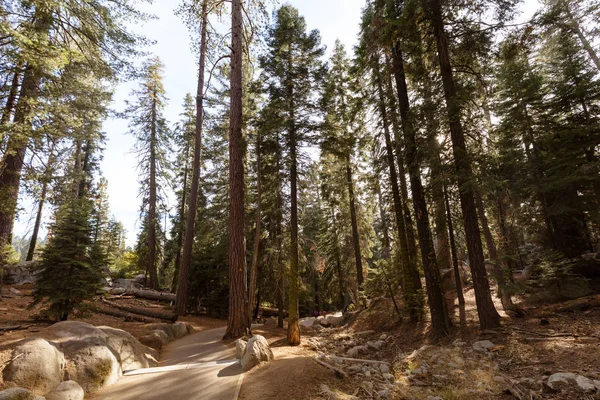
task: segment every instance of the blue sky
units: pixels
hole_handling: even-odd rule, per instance
[[[159,17],[142,25],[131,26],[133,30],[157,42],[147,50],[160,57],[165,65],[164,84],[169,100],[165,115],[170,124],[178,121],[184,96],[189,92],[194,93],[196,86],[196,57],[190,46],[189,31],[174,13],[174,9],[180,4],[180,0],[155,0],[152,5],[144,5],[141,9]],[[101,167],[104,175],[109,182],[108,191],[112,214],[123,223],[127,233],[127,245],[134,245],[139,223],[138,173],[136,167],[136,156],[130,152],[134,144],[133,136],[127,135],[127,121],[115,119],[106,120],[103,128],[107,135],[104,157]],[[304,16],[309,30],[318,29],[329,53],[337,38],[343,43],[349,52],[356,41],[361,11],[364,5],[365,0],[291,0],[286,1],[299,9],[300,14]],[[23,199],[21,203],[25,211],[16,224],[15,231],[17,235],[29,235],[33,224],[29,214],[34,208],[30,201]],[[113,108],[120,111],[124,109],[124,101],[137,83],[131,82],[120,84],[116,89]],[[537,0],[526,0],[524,14],[529,15],[537,6]],[[46,207],[44,220],[48,220],[50,209]],[[171,199],[171,207],[176,206]]]

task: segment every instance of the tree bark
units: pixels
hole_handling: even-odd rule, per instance
[[[460,306],[464,307],[465,301],[462,286],[462,281],[460,272],[459,268],[457,250],[455,240],[451,210],[450,206],[449,199],[446,187],[444,185],[444,193],[446,208],[447,218],[447,222],[449,234],[449,239],[454,273],[455,283],[459,305]]]
[[[157,127],[156,100],[153,100],[151,122],[150,164],[149,179],[149,197],[148,220],[147,227],[148,231],[147,235],[148,257],[148,261],[147,268],[149,276],[149,286],[153,289],[158,289],[159,286],[156,262],[156,252],[157,220],[156,205],[157,201],[156,164]]]
[[[507,288],[507,281],[511,281],[512,273],[507,267],[499,258],[497,248],[491,232],[485,210],[484,204],[480,194],[477,190],[475,193],[475,198],[477,210],[484,235],[490,259],[493,265],[494,271],[494,277],[498,286],[498,297],[500,298],[504,311],[510,311],[517,312],[520,316],[524,312],[513,303],[509,290]]]
[[[175,311],[181,314],[185,314],[187,306],[188,296],[188,280],[193,246],[199,187],[201,160],[202,138],[204,115],[203,101],[204,97],[204,91],[205,69],[207,46],[208,4],[208,0],[203,0],[201,11],[201,38],[197,88],[196,99],[196,117],[194,151],[194,156],[192,168],[192,178],[184,241],[181,264],[178,279],[178,293]],[[241,109],[239,111],[239,128],[241,136]],[[239,100],[241,108],[241,83],[240,82],[239,94],[240,98]],[[240,70],[239,74],[241,80],[241,57],[240,55],[239,66]],[[242,166],[242,186],[243,184],[243,164]],[[232,107],[233,105],[233,93],[232,95]],[[234,79],[232,75],[232,84]],[[233,110],[231,119],[233,119]]]
[[[345,160],[346,168],[346,180],[349,197],[349,201],[351,220],[353,245],[357,276],[358,292],[363,289],[364,276],[360,243],[356,210],[354,187],[350,154],[348,153]]]
[[[290,196],[291,200],[290,221],[290,260],[289,283],[289,304],[288,308],[289,314],[287,340],[289,345],[300,345],[299,310],[299,300],[298,296],[299,292],[299,254],[298,231],[297,179],[298,175],[297,164],[297,135],[294,118],[293,88],[290,84],[290,126],[289,130],[290,160]]]
[[[600,58],[590,43],[585,36],[579,23],[575,17],[572,13],[570,9],[569,2],[562,0],[561,2],[569,20],[569,24],[573,30],[574,30],[582,45],[592,60],[599,71],[600,71]]]
[[[253,248],[252,262],[249,279],[248,302],[248,328],[251,332],[252,316],[256,297],[255,297],[258,267],[261,233],[261,222],[262,200],[261,157],[261,133],[257,131],[257,143],[256,147],[257,167],[257,197],[256,220],[255,234]]]
[[[472,274],[480,326],[483,329],[490,329],[500,326],[500,317],[493,303],[486,272],[483,251],[474,198],[473,177],[470,160],[467,151],[463,129],[460,117],[461,112],[456,90],[452,68],[450,60],[448,39],[446,35],[443,19],[441,0],[424,0],[424,6],[430,16],[436,41],[439,62],[453,147],[454,161],[458,179],[460,198],[471,270]]]
[[[248,310],[247,275],[245,237],[245,222],[244,145],[242,131],[243,118],[242,91],[243,24],[242,19],[242,0],[232,0],[232,29],[230,95],[229,161],[229,231],[230,236],[229,253],[229,301],[228,324],[224,339],[238,338],[248,333]]]
[[[189,139],[186,143],[185,156],[186,158],[184,170],[183,184],[181,200],[181,206],[179,212],[179,216],[180,226],[177,235],[177,251],[175,261],[174,271],[172,285],[172,291],[177,294],[178,281],[180,268],[184,233],[185,232],[184,219],[186,219],[186,208],[188,176],[189,146]]]
[[[52,177],[52,170],[54,162],[54,158],[55,142],[54,142],[50,151],[43,177],[42,178],[42,188],[38,205],[38,210],[29,246],[28,252],[26,257],[26,261],[32,261],[35,250],[44,207],[47,195],[48,186]]]
[[[386,79],[386,93],[389,100],[389,108],[392,124],[398,168],[399,185],[403,208],[410,261],[418,267],[419,261],[414,230],[414,225],[409,206],[408,187],[406,178],[405,161],[405,156],[403,146],[403,141],[401,135],[400,123],[398,114],[396,110],[397,106],[391,78],[391,74],[386,72],[384,75]],[[386,68],[391,71],[390,61],[386,53]]]
[[[334,254],[336,270],[338,277],[338,299],[339,309],[344,311],[346,305],[345,300],[344,291],[345,283],[342,266],[341,255],[339,244],[337,228],[337,224],[335,214],[335,210],[333,205],[331,205],[332,221],[332,225],[334,238]]]
[[[4,264],[5,248],[11,245],[14,222],[17,206],[21,175],[30,134],[31,125],[29,120],[32,109],[31,101],[37,98],[43,72],[40,67],[29,64],[24,67],[23,77],[18,100],[14,107],[14,115],[13,119],[14,125],[7,144],[7,150],[2,161],[0,161],[0,265]],[[48,35],[51,22],[51,10],[40,7],[36,8],[34,30],[41,38]]]
[[[13,112],[15,108],[17,98],[17,94],[19,90],[20,81],[22,73],[22,65],[18,65],[15,70],[11,84],[11,87],[5,104],[4,109],[2,116],[0,120],[0,125],[5,125],[9,122]],[[0,135],[0,139],[2,138]]]
[[[157,310],[123,305],[110,301],[106,300],[102,300],[103,302],[112,307],[128,312],[135,314],[156,318],[173,322],[177,321],[178,315],[175,313],[168,311]]]
[[[398,185],[398,181],[389,126],[384,93],[381,76],[380,65],[376,59],[373,69],[375,76],[379,100],[379,110],[383,121],[386,152],[390,177],[396,222],[398,233],[398,239],[400,246],[400,256],[403,270],[404,292],[405,303],[409,311],[411,321],[415,322],[419,320],[421,315],[422,303],[419,297],[418,291],[421,287],[419,273],[415,265],[410,260],[407,239],[405,221],[403,214],[403,207]]]
[[[416,219],[421,255],[426,281],[427,294],[431,316],[432,328],[431,334],[435,337],[440,337],[449,334],[450,324],[442,288],[442,282],[438,266],[430,228],[428,211],[420,175],[420,167],[417,155],[417,147],[415,129],[410,110],[410,106],[404,68],[404,61],[400,42],[396,41],[392,48],[394,73],[399,102],[399,107],[406,150],[406,159],[408,167],[413,201],[413,206]],[[391,6],[395,4],[390,1]]]

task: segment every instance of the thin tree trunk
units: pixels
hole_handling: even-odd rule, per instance
[[[575,32],[579,39],[583,47],[586,51],[592,60],[599,71],[600,71],[600,58],[590,43],[585,36],[578,21],[576,19],[572,13],[568,1],[562,0],[562,4],[565,11],[571,27]]]
[[[449,46],[444,25],[441,0],[424,0],[424,6],[430,15],[436,40],[439,64],[442,79],[453,148],[454,159],[458,180],[461,206],[462,210],[469,258],[473,281],[480,325],[481,329],[490,329],[500,326],[500,317],[493,303],[486,272],[483,251],[474,198],[473,176],[460,116],[461,112],[456,90],[449,53]]]
[[[332,221],[333,234],[334,244],[334,254],[336,269],[338,276],[338,292],[339,300],[338,298],[339,306],[340,310],[344,310],[345,306],[346,306],[344,292],[345,282],[343,274],[341,256],[339,245],[338,235],[337,230],[337,224],[335,214],[335,210],[333,205],[331,205]]]
[[[4,109],[2,116],[0,120],[0,125],[5,125],[9,122],[13,112],[15,108],[17,98],[17,94],[19,90],[20,79],[22,74],[22,65],[18,65],[15,70],[11,84],[11,87],[5,104]]]
[[[351,163],[350,158],[350,154],[348,153],[345,160],[346,168],[346,181],[349,197],[349,201],[351,220],[352,231],[353,247],[354,251],[357,276],[358,291],[362,291],[364,279],[363,271],[361,250],[360,245],[360,241],[356,211],[354,188]]]
[[[278,328],[284,328],[284,281],[283,252],[282,246],[283,236],[283,205],[282,186],[280,176],[280,172],[282,167],[281,162],[281,151],[279,138],[279,134],[276,134],[276,158],[277,182],[276,205],[277,210],[275,239],[277,244],[277,280],[277,290],[276,297],[278,312]]]
[[[230,238],[229,251],[229,301],[228,324],[224,339],[238,338],[248,333],[248,306],[245,234],[244,157],[244,143],[242,133],[243,116],[242,91],[243,24],[242,19],[242,0],[232,0],[232,28],[230,98],[229,158],[229,189],[230,194],[229,207],[229,234]]]
[[[449,198],[446,187],[444,185],[444,193],[446,208],[450,247],[451,251],[455,282],[459,306],[464,307],[465,301],[462,286],[462,281],[460,272],[459,268],[457,250],[455,240],[451,210],[449,200]]]
[[[204,110],[203,105],[204,93],[205,68],[207,48],[208,0],[203,0],[201,14],[202,12],[200,53],[196,99],[196,117],[194,151],[194,157],[192,167],[192,178],[185,232],[182,256],[178,279],[177,300],[175,306],[175,311],[180,314],[185,314],[188,300],[188,282],[192,253],[199,188],[201,160],[202,138],[204,115]],[[237,49],[232,50],[232,69],[234,64],[233,55]],[[241,108],[239,111],[240,126],[239,129],[241,133]],[[240,70],[239,74],[241,80],[241,57],[240,55],[239,66]],[[240,101],[240,108],[241,106],[241,83],[239,89]],[[242,166],[242,186],[243,184],[243,164]],[[233,109],[231,118],[233,119]],[[233,83],[233,75],[231,78]]]
[[[248,314],[249,317],[248,328],[251,331],[252,318],[255,301],[255,297],[258,267],[259,252],[260,248],[261,230],[262,195],[261,159],[261,133],[257,131],[257,144],[256,148],[257,166],[257,195],[256,224],[253,248],[252,263],[250,271],[248,297],[249,295]]]
[[[185,228],[184,224],[184,220],[186,217],[186,203],[187,197],[188,177],[189,173],[188,169],[189,155],[189,138],[186,142],[185,156],[186,158],[184,169],[183,185],[181,199],[181,206],[179,212],[179,220],[180,226],[177,235],[177,251],[175,261],[174,271],[172,285],[172,292],[177,293],[178,280],[181,262],[182,247]]]
[[[44,205],[46,200],[48,187],[52,174],[52,170],[55,159],[54,156],[55,142],[53,142],[42,179],[42,188],[38,205],[38,210],[29,246],[28,252],[26,257],[26,261],[32,261],[33,259],[40,227]]]
[[[397,106],[392,83],[391,74],[386,72],[384,75],[386,79],[386,93],[389,100],[389,109],[392,123],[397,161],[400,192],[402,199],[403,208],[410,261],[418,267],[419,261],[414,230],[414,226],[409,206],[408,187],[406,178],[405,163],[405,158],[399,118],[398,114],[396,110]],[[386,53],[386,69],[391,70],[389,59]]]
[[[399,102],[399,107],[406,150],[406,159],[408,167],[413,201],[414,212],[416,217],[418,235],[422,261],[426,280],[426,285],[432,325],[432,336],[440,337],[449,334],[450,324],[442,288],[442,282],[437,262],[430,228],[428,211],[421,179],[419,161],[417,157],[417,147],[414,123],[410,114],[410,106],[404,68],[404,61],[400,42],[396,41],[392,49],[394,73]],[[393,8],[394,3],[389,1]]]
[[[402,210],[403,210],[394,158],[393,149],[391,140],[384,94],[379,63],[375,59],[374,70],[379,98],[379,109],[383,122],[386,147],[386,151],[393,197],[396,222],[398,233],[398,240],[400,244],[400,254],[404,280],[404,291],[405,303],[409,311],[411,322],[417,322],[421,316],[422,302],[419,297],[418,291],[421,287],[419,273],[414,263],[410,263],[406,232],[405,221]]]
[[[507,280],[510,280],[509,273],[512,277],[512,272],[507,271],[507,267],[503,264],[499,258],[497,248],[492,235],[487,217],[485,212],[485,208],[480,194],[477,190],[475,193],[475,198],[477,210],[484,235],[490,259],[493,265],[495,278],[498,286],[498,297],[500,298],[504,311],[513,311],[522,314],[522,310],[513,303],[510,293],[507,288]]]
[[[383,234],[384,259],[391,263],[390,241],[387,224],[385,217],[385,214],[383,206],[383,197],[378,177],[376,177],[375,182],[375,191],[377,192],[380,217],[382,226],[381,227]],[[385,281],[395,309],[398,315],[399,321],[402,322],[402,315],[399,308],[394,295],[391,279],[386,272],[384,266],[381,270],[384,276]]]

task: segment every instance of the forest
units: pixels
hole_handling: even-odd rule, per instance
[[[510,318],[523,317],[522,297],[533,293],[545,302],[565,301],[598,292],[600,240],[600,3],[596,0],[544,0],[530,19],[520,21],[518,0],[365,0],[356,47],[347,49],[339,42],[327,53],[318,30],[309,30],[303,16],[290,4],[274,4],[259,0],[182,0],[175,11],[192,35],[198,78],[186,98],[167,100],[162,60],[147,51],[150,41],[131,30],[132,20],[141,23],[154,17],[138,10],[135,0],[15,0],[0,2],[0,266],[33,260],[37,274],[31,298],[45,320],[63,321],[85,312],[109,279],[144,276],[147,289],[177,294],[171,308],[177,315],[201,314],[228,319],[226,339],[248,335],[256,318],[269,310],[287,330],[287,344],[301,344],[300,319],[324,312],[359,313],[380,297],[392,301],[396,318],[408,325],[430,320],[429,338],[445,338],[459,322],[454,310],[465,306],[464,291],[474,290],[478,328],[485,331],[501,326],[501,311]],[[98,164],[108,143],[102,124],[111,117],[127,120],[139,171],[139,229],[134,247],[126,247],[124,225],[110,211],[106,180]],[[25,238],[13,233],[24,193],[35,200],[35,228]],[[111,105],[116,85],[135,81],[124,110]],[[179,121],[167,121],[164,110],[169,101],[181,102]],[[176,198],[176,207],[167,208],[166,198]]]

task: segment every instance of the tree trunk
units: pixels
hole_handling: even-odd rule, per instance
[[[420,319],[422,306],[422,302],[417,291],[421,288],[421,284],[418,271],[415,265],[409,260],[409,253],[403,209],[394,159],[393,149],[391,140],[384,94],[379,63],[376,59],[373,69],[375,76],[379,98],[379,109],[383,122],[386,147],[386,152],[390,177],[398,235],[398,240],[400,244],[400,255],[403,271],[404,291],[405,303],[410,315],[410,321],[415,322]]]
[[[397,105],[395,96],[393,92],[393,87],[391,78],[391,74],[386,72],[384,75],[386,79],[386,92],[389,103],[389,108],[392,124],[398,168],[399,185],[403,208],[410,261],[418,268],[419,261],[414,230],[414,226],[409,206],[408,189],[406,178],[404,149],[403,148],[403,141],[401,137],[401,133],[399,117],[396,109]],[[391,70],[390,62],[386,53],[386,66],[388,70]]]
[[[422,261],[425,275],[428,300],[431,315],[432,329],[431,333],[435,337],[446,336],[449,332],[450,324],[442,288],[442,282],[437,262],[430,228],[428,211],[420,175],[420,166],[417,157],[417,147],[415,129],[410,110],[409,98],[404,69],[404,61],[400,42],[396,41],[392,49],[394,73],[399,102],[399,107],[406,150],[406,159],[408,167],[413,201],[414,212],[416,217],[418,235]],[[391,6],[395,4],[390,1]]]
[[[21,130],[22,132],[11,132],[7,145],[7,149],[4,158],[0,164],[0,264],[5,263],[4,257],[5,249],[12,243],[12,234],[17,206],[21,175],[28,143],[29,134],[25,131],[31,128],[26,124],[31,110],[30,100],[36,98],[40,79],[34,67],[28,66],[25,71],[18,102],[15,109],[13,130]]]
[[[156,262],[156,255],[157,217],[156,207],[157,201],[156,166],[157,161],[156,156],[157,134],[156,101],[153,99],[151,122],[150,164],[149,179],[149,196],[148,221],[147,225],[148,233],[147,241],[148,251],[148,261],[147,268],[149,276],[149,286],[153,289],[158,289],[159,286]]]
[[[29,246],[28,252],[26,257],[26,261],[32,261],[33,259],[40,227],[41,223],[42,215],[47,195],[48,186],[50,182],[52,175],[52,170],[54,162],[54,157],[55,143],[53,143],[46,165],[46,166],[42,180],[42,188],[38,205],[38,210]]]
[[[32,101],[37,98],[42,72],[38,67],[30,64],[25,66],[18,101],[14,107],[13,127],[7,145],[7,150],[2,161],[0,161],[0,265],[4,264],[5,250],[12,243],[12,234],[18,201],[20,181],[25,156],[30,135],[28,131],[31,129],[29,118],[32,111]],[[49,33],[52,15],[52,10],[41,7],[36,8],[34,17],[35,21],[34,31],[41,39]]]
[[[118,303],[106,300],[101,300],[108,305],[121,310],[135,314],[142,315],[154,318],[165,320],[172,322],[178,321],[178,315],[170,311],[166,311],[154,309],[148,309],[139,307],[127,306],[119,304]]]
[[[346,168],[346,180],[349,197],[349,202],[351,219],[352,231],[353,247],[354,251],[357,276],[358,291],[362,291],[363,287],[364,275],[362,263],[362,258],[360,245],[360,241],[356,211],[355,197],[354,192],[354,187],[350,157],[350,154],[348,153],[345,160]]]
[[[600,59],[598,55],[590,43],[585,36],[578,21],[576,19],[572,13],[570,9],[569,2],[562,0],[562,4],[565,11],[567,15],[568,20],[571,27],[575,32],[579,39],[583,47],[586,51],[592,60],[599,71],[600,71]]]
[[[500,326],[500,316],[495,308],[491,295],[487,275],[474,198],[473,176],[462,125],[460,118],[461,111],[456,91],[449,53],[449,45],[444,26],[441,0],[425,0],[425,9],[429,12],[436,40],[439,63],[453,147],[454,160],[459,187],[460,198],[471,270],[472,274],[480,326],[483,329],[490,329]]]
[[[22,74],[22,65],[18,65],[15,70],[11,84],[11,87],[5,104],[4,109],[2,116],[0,120],[0,125],[5,125],[9,122],[13,112],[15,108],[17,98],[17,94],[19,90],[20,79]],[[2,139],[1,135],[0,139]]]
[[[447,218],[447,222],[449,234],[449,239],[454,273],[455,283],[459,305],[460,306],[464,307],[465,301],[462,286],[462,280],[459,268],[457,250],[455,240],[452,218],[450,206],[449,199],[446,187],[444,185],[444,193],[446,208]]]
[[[229,186],[230,190],[229,211],[229,233],[230,237],[229,252],[229,301],[228,324],[224,339],[238,338],[248,333],[248,314],[247,273],[245,239],[244,154],[244,145],[242,133],[242,116],[243,111],[242,98],[242,72],[243,42],[242,0],[232,0],[232,29],[230,95],[229,161]]]
[[[179,220],[180,226],[177,235],[177,251],[175,261],[174,271],[172,285],[172,292],[177,293],[178,281],[181,262],[181,258],[183,242],[183,238],[185,229],[184,223],[184,219],[186,219],[186,208],[187,192],[188,176],[189,146],[189,139],[186,143],[185,155],[186,159],[184,170],[183,185],[181,199],[181,206],[179,212]]]
[[[489,223],[485,212],[485,208],[480,194],[477,190],[475,193],[475,198],[477,210],[484,235],[490,259],[493,265],[494,270],[494,274],[493,274],[498,286],[498,296],[501,300],[504,311],[513,311],[522,315],[523,311],[513,303],[509,290],[507,288],[507,281],[510,281],[510,277],[512,277],[512,272],[507,269],[506,265],[503,264],[499,258],[496,245],[489,227]]]
[[[184,239],[184,243],[178,281],[177,301],[175,307],[176,313],[185,314],[187,306],[188,296],[188,282],[194,237],[195,224],[197,208],[201,161],[202,138],[204,115],[203,101],[204,97],[204,91],[205,69],[207,46],[208,4],[208,0],[203,0],[201,12],[202,13],[200,53],[196,99],[196,117],[194,151],[194,156],[192,168],[192,178],[191,187]],[[241,108],[239,112],[240,125],[239,129],[241,135]],[[241,80],[241,57],[240,55],[239,66],[240,70],[239,74]],[[241,106],[241,83],[239,90],[240,99],[240,108]],[[234,50],[232,53],[232,69],[234,64],[233,57]],[[242,186],[243,184],[243,165],[242,167]],[[233,120],[233,110],[231,116]],[[234,79],[232,75],[232,84]]]
[[[276,297],[278,312],[278,328],[284,328],[284,282],[283,251],[282,246],[283,236],[283,204],[282,187],[280,177],[280,172],[282,167],[281,162],[281,149],[279,145],[279,134],[276,134],[276,159],[277,181],[276,206],[277,212],[275,234],[275,238],[277,250],[277,256],[276,260],[277,264],[276,279],[277,290]]]
[[[297,166],[297,134],[294,121],[293,86],[290,86],[290,118],[291,124],[289,132],[290,154],[290,196],[291,200],[290,221],[290,232],[291,236],[290,251],[289,292],[288,296],[289,300],[289,304],[288,308],[289,314],[287,340],[289,345],[300,345],[300,334],[298,310],[299,304],[299,254],[298,231],[297,179],[298,175]]]
[[[255,301],[256,284],[257,280],[258,264],[260,246],[261,232],[262,191],[261,166],[261,136],[260,132],[257,132],[257,145],[256,149],[257,165],[257,201],[255,234],[253,248],[252,262],[249,279],[248,302],[248,329],[251,331],[252,318]]]
[[[344,290],[345,284],[342,267],[341,254],[339,244],[337,229],[337,225],[334,206],[332,204],[331,208],[332,216],[332,226],[334,237],[334,254],[336,270],[338,277],[338,294],[339,298],[338,299],[339,309],[344,311],[346,305],[345,302]]]

